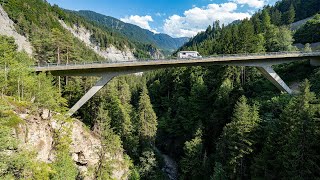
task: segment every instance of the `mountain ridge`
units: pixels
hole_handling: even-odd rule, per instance
[[[179,48],[185,43],[190,39],[186,37],[178,38],[174,38],[166,34],[162,33],[156,34],[146,29],[144,29],[136,25],[128,23],[126,23],[116,18],[98,13],[93,11],[86,10],[82,10],[76,11],[66,10],[82,16],[87,19],[95,22],[103,26],[120,33],[132,40],[137,41],[144,43],[149,43],[153,44],[159,48],[166,51],[173,51]]]

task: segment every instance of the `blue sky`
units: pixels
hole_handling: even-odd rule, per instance
[[[129,23],[135,24],[145,29],[151,30],[156,33],[165,33],[175,37],[191,37],[195,35],[200,31],[204,30],[207,26],[213,23],[213,21],[218,20],[222,23],[227,24],[235,20],[249,17],[257,10],[268,4],[274,4],[276,0],[48,0],[49,3],[58,5],[63,8],[74,10],[91,10],[99,13],[117,18]]]

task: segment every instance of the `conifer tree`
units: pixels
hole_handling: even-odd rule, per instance
[[[99,109],[98,116],[96,121],[98,122],[101,145],[101,148],[99,154],[99,161],[98,165],[96,169],[96,178],[99,179],[103,180],[108,179],[112,179],[113,167],[110,165],[115,162],[117,158],[115,157],[121,152],[122,152],[121,140],[119,136],[114,133],[110,125],[111,119],[108,114],[108,111],[104,110],[102,106]]]
[[[269,13],[265,8],[262,12],[262,31],[264,32],[268,29],[271,24],[271,19]]]
[[[249,163],[247,158],[254,150],[254,146],[255,142],[253,138],[253,134],[258,126],[260,120],[256,106],[251,107],[247,104],[247,100],[243,95],[236,104],[232,120],[229,124],[226,125],[221,136],[217,145],[217,163],[222,163],[223,170],[230,179],[234,179],[237,177],[245,178],[248,177],[249,167]]]
[[[310,83],[306,80],[301,87],[301,94],[293,99],[288,105],[284,111],[282,118],[284,122],[288,122],[290,127],[288,134],[285,135],[284,138],[286,142],[281,152],[277,158],[283,164],[284,170],[281,174],[285,177],[303,179],[307,177],[313,179],[320,176],[319,172],[320,168],[319,163],[320,158],[318,154],[318,150],[320,147],[318,141],[319,137],[319,124],[317,123],[318,115],[315,114],[319,111],[319,105],[316,100],[316,97],[314,93],[310,92]]]
[[[154,143],[156,133],[157,129],[157,117],[152,107],[148,93],[148,91],[145,86],[140,94],[139,107],[139,131],[138,129],[140,137],[143,141],[151,143]]]
[[[204,168],[203,157],[203,149],[202,132],[199,128],[196,133],[194,138],[192,140],[185,142],[184,147],[184,155],[181,160],[180,162],[182,174],[181,177],[183,179],[201,179],[202,173]]]
[[[291,4],[287,13],[286,12],[286,16],[287,20],[286,18],[286,24],[290,24],[294,22],[295,20],[295,10],[293,4]]]

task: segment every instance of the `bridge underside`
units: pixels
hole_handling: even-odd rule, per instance
[[[82,76],[97,76],[101,77],[93,87],[74,105],[69,111],[67,115],[71,116],[78,110],[94,95],[109,82],[113,78],[120,75],[124,75],[134,73],[146,71],[150,70],[159,69],[159,67],[157,68],[148,68],[120,70],[116,71],[106,72],[98,72],[100,71],[92,72],[88,72],[85,74],[81,73]],[[254,64],[262,74],[265,77],[275,85],[281,92],[285,92],[291,94],[292,94],[292,91],[280,77],[273,69],[269,63],[263,63],[261,64]],[[240,64],[233,64],[231,65],[242,66],[253,66],[253,64],[242,63]],[[77,72],[71,73],[69,71],[68,76],[78,76],[81,74],[75,73]]]

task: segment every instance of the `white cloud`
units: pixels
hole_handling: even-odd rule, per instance
[[[157,31],[151,28],[149,22],[153,22],[153,20],[151,16],[147,15],[146,16],[130,15],[132,16],[127,16],[124,18],[119,19],[124,22],[134,24],[144,29],[146,29],[152,31],[154,33],[158,33]]]
[[[237,3],[228,2],[230,3],[218,4],[210,4],[204,8],[195,7],[184,12],[184,16],[173,15],[166,19],[163,28],[164,32],[174,37],[190,37],[194,36],[199,32],[204,30],[209,26],[207,25],[212,25],[214,21],[219,20],[221,24],[226,24],[230,23],[235,20],[244,19],[250,17],[250,13],[245,13],[235,12],[237,9]]]
[[[246,4],[250,6],[250,7],[257,8],[262,8],[265,4],[265,0],[231,0],[231,1],[236,3],[239,4],[243,5]]]

